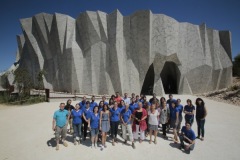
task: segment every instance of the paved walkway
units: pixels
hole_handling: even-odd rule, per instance
[[[66,148],[62,145],[60,145],[60,150],[56,151],[54,147],[53,132],[51,129],[53,112],[58,108],[59,102],[44,103],[27,106],[17,107],[0,107],[0,132],[0,160],[52,160],[81,159],[86,160],[96,158],[99,160],[103,159],[128,160],[147,160],[158,159],[171,160],[175,159],[182,160],[239,160],[240,148],[240,107],[235,106],[206,99],[205,100],[208,111],[205,128],[206,130],[205,141],[197,140],[195,150],[189,155],[177,149],[173,142],[169,140],[164,140],[158,136],[158,144],[149,144],[147,140],[140,145],[137,141],[135,150],[128,146],[119,143],[115,146],[112,146],[110,142],[107,143],[108,148],[100,152],[100,148],[92,149],[89,146],[91,141],[87,140],[85,144],[74,146],[72,142],[72,138],[68,136],[69,143],[68,141],[69,146]],[[196,97],[192,96],[179,95],[175,95],[174,98],[181,98],[184,106],[186,103],[186,99],[189,98],[195,101]],[[194,122],[193,128],[196,133],[196,122]],[[73,104],[78,103],[73,100]]]

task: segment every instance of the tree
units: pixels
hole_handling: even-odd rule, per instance
[[[40,95],[40,90],[44,89],[44,85],[43,81],[44,77],[43,77],[45,73],[45,71],[44,70],[40,70],[38,74],[37,73],[37,77],[38,85],[37,85],[39,92],[39,97]]]
[[[240,77],[240,53],[234,58],[233,65],[233,76]]]
[[[18,69],[14,71],[14,76],[15,76],[14,80],[14,84],[17,84],[18,89],[19,93],[20,100],[23,98],[21,97],[29,96],[30,94],[30,90],[32,89],[33,85],[32,80],[28,71],[29,70],[27,70],[23,68],[18,68]]]

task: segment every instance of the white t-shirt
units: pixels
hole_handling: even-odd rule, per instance
[[[156,109],[154,114],[152,113],[150,112],[152,111],[148,111],[148,117],[149,115],[148,123],[152,125],[158,125],[158,118],[157,118],[159,115],[159,113]]]

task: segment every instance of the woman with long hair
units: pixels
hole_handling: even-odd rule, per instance
[[[93,113],[91,115],[90,119],[88,121],[88,126],[91,132],[91,139],[92,145],[91,144],[92,149],[94,146],[95,148],[97,147],[97,143],[99,128],[99,123],[100,117],[98,113],[98,108],[96,105],[93,109]]]
[[[205,106],[205,102],[200,98],[197,98],[196,101],[196,118],[198,131],[198,135],[197,138],[200,138],[203,142],[204,138],[205,131],[204,127],[205,123],[205,119],[207,115],[207,111]],[[201,139],[200,137],[201,135]]]
[[[107,147],[106,144],[107,132],[109,132],[110,128],[110,115],[109,108],[107,104],[104,104],[103,109],[100,113],[100,129],[102,133],[102,145],[101,149],[102,151],[104,146],[105,148]]]
[[[184,108],[185,118],[185,122],[188,122],[192,125],[194,121],[195,107],[192,103],[193,102],[189,99],[187,99],[187,106],[186,104]]]

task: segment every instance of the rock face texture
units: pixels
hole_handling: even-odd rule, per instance
[[[201,93],[224,88],[230,85],[232,81],[231,40],[231,35],[229,31],[218,31],[213,29],[207,28],[205,24],[199,25],[179,22],[172,18],[162,14],[154,14],[150,11],[138,11],[129,16],[124,16],[117,10],[109,14],[99,11],[94,12],[90,11],[83,12],[75,19],[70,16],[56,13],[52,15],[44,13],[38,14],[30,18],[20,20],[23,32],[23,35],[17,36],[18,47],[17,56],[18,68],[26,68],[32,76],[33,84],[37,83],[37,74],[43,69],[46,73],[44,76],[44,87],[56,91],[76,92],[87,94],[113,94],[115,91],[140,94],[138,93],[150,94],[153,92],[158,95],[162,95],[166,93],[189,94]]]

